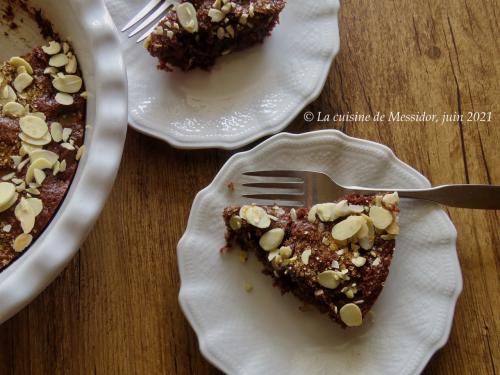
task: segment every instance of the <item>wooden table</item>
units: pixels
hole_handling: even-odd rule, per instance
[[[81,251],[57,280],[27,308],[0,327],[0,374],[215,374],[219,372],[200,356],[196,337],[180,310],[177,300],[179,278],[176,261],[176,244],[183,232],[194,194],[209,183],[231,153],[218,151],[180,151],[130,130],[122,166],[108,204]],[[455,113],[465,115],[464,119],[439,124],[423,122],[318,123],[306,123],[300,115],[287,131],[301,132],[334,127],[354,136],[381,142],[391,147],[400,158],[420,171],[434,183],[500,183],[500,5],[498,0],[445,0],[435,1],[345,0],[341,13],[341,50],[336,59],[322,95],[308,110],[315,112],[377,114],[426,112],[432,114]],[[449,213],[459,232],[458,249],[464,275],[464,291],[458,303],[452,332],[448,344],[433,357],[425,374],[495,374],[500,372],[500,257],[500,212],[450,209]],[[492,112],[491,122],[466,121],[471,112]]]

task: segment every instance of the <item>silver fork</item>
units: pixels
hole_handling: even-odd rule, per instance
[[[500,186],[488,185],[446,185],[425,189],[377,189],[343,186],[338,184],[326,174],[317,172],[285,170],[272,170],[266,171],[246,172],[242,175],[248,176],[270,178],[285,178],[288,180],[265,182],[243,183],[244,187],[263,189],[270,192],[255,194],[243,194],[243,197],[255,200],[263,200],[275,202],[288,202],[290,206],[312,206],[313,204],[333,201],[347,194],[355,193],[360,194],[372,194],[397,191],[400,197],[404,198],[421,199],[430,201],[453,207],[484,209],[500,209]]]
[[[175,5],[178,1],[168,0],[151,0],[141,9],[137,13],[121,30],[123,32],[127,30],[141,22],[128,36],[129,38],[137,34],[152,24],[152,26],[142,35],[138,38],[137,43],[141,42],[149,36],[155,29],[159,20],[169,8]]]

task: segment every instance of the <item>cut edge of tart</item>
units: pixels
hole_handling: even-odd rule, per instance
[[[244,252],[253,252],[264,267],[263,272],[274,279],[274,284],[284,293],[291,292],[303,302],[314,306],[344,327],[360,326],[380,294],[388,274],[395,246],[395,239],[399,232],[399,198],[397,192],[370,196],[349,195],[336,202],[317,204],[310,208],[291,209],[272,206],[247,205],[240,207],[229,207],[224,210],[223,216],[226,226],[227,251],[237,244]]]

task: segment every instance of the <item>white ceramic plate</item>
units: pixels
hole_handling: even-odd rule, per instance
[[[29,3],[41,9],[63,38],[71,40],[83,72],[86,87],[90,94],[87,106],[87,123],[93,127],[86,132],[85,141],[88,151],[80,163],[74,180],[62,205],[48,227],[27,251],[0,275],[0,323],[12,316],[41,292],[62,270],[77,251],[100,212],[111,189],[120,161],[126,132],[127,116],[126,76],[115,28],[102,0],[70,0],[61,2],[56,0],[36,0]],[[9,31],[10,38],[0,37],[2,46],[0,58],[5,58],[17,54],[23,54],[43,42],[34,23],[25,16],[23,26],[14,32]]]
[[[463,286],[456,250],[456,231],[445,212],[436,204],[402,200],[401,205],[401,231],[390,273],[383,291],[373,308],[374,320],[357,329],[343,330],[316,311],[302,312],[298,310],[300,302],[291,295],[282,296],[269,277],[262,274],[254,256],[248,264],[240,264],[237,254],[220,255],[219,250],[224,244],[224,227],[221,215],[224,206],[241,204],[247,201],[239,199],[243,171],[270,169],[308,169],[327,173],[343,184],[392,188],[429,187],[429,181],[416,171],[396,158],[390,150],[382,145],[349,137],[337,131],[330,130],[297,135],[281,134],[271,138],[250,151],[237,154],[230,159],[209,186],[198,194],[193,204],[186,231],[178,246],[178,255],[181,278],[180,302],[184,312],[198,335],[201,349],[206,358],[228,374],[364,374],[418,374],[434,352],[447,342],[453,318],[455,304]],[[251,283],[255,289],[249,294],[242,289],[245,282]],[[235,181],[236,190],[233,194],[227,187],[229,181]]]
[[[157,61],[125,34],[121,35],[129,80],[129,124],[140,132],[165,140],[175,147],[192,149],[199,148],[215,148],[234,149],[245,145],[261,137],[279,132],[287,126],[303,108],[319,95],[327,77],[334,56],[339,49],[338,14],[339,5],[338,0],[318,0],[306,2],[299,0],[289,0],[281,18],[281,22],[264,44],[221,58],[211,72],[200,71],[167,73],[156,69]],[[144,0],[105,0],[117,26],[122,26],[145,4]]]

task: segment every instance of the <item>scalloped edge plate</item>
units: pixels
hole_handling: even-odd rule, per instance
[[[237,149],[265,136],[272,135],[286,128],[302,110],[319,96],[327,79],[332,62],[340,47],[338,16],[340,5],[338,0],[320,0],[315,2],[314,7],[302,8],[293,3],[298,0],[289,0],[282,14],[282,23],[276,27],[272,35],[264,44],[221,58],[211,72],[193,71],[186,73],[179,72],[169,73],[156,70],[157,61],[147,54],[140,45],[135,44],[135,38],[128,39],[127,33],[122,33],[121,37],[129,78],[129,124],[139,132],[165,141],[176,148],[187,149],[202,149],[206,148]],[[107,5],[117,25],[121,26],[142,6],[140,1],[125,3],[120,0],[106,0]],[[312,32],[307,32],[304,27],[302,31],[310,39],[308,44],[297,42],[297,55],[283,51],[279,54],[273,51],[293,35],[295,22],[306,23]],[[234,88],[240,81],[248,83],[249,78],[232,79],[233,83],[227,83],[228,75],[234,77],[253,70],[253,76],[260,77],[259,94],[255,92],[257,84],[252,80],[252,92]],[[286,76],[279,64],[286,60],[281,53],[286,53],[293,58]],[[236,89],[242,99],[237,100],[230,106],[232,94]],[[286,96],[281,101],[277,99],[286,89]],[[319,34],[317,30],[329,30]],[[144,75],[138,78],[136,71]],[[279,79],[269,79],[279,75]],[[315,38],[316,44],[310,41]]]
[[[226,283],[222,285],[212,281],[222,272],[233,272],[229,269],[219,269],[218,260],[211,257],[219,256],[217,249],[207,249],[214,253],[200,253],[196,248],[197,241],[203,241],[204,246],[212,241],[219,242],[224,235],[213,229],[208,235],[204,228],[220,226],[221,217],[215,212],[207,219],[202,207],[210,207],[212,212],[217,209],[221,198],[227,204],[244,203],[230,194],[226,186],[229,181],[234,181],[239,189],[240,183],[238,177],[244,168],[251,170],[265,165],[266,169],[283,168],[283,164],[273,168],[273,162],[265,159],[265,152],[277,149],[284,153],[299,149],[304,153],[311,152],[312,148],[304,149],[306,143],[320,142],[337,146],[342,150],[354,148],[384,163],[390,163],[397,173],[406,176],[400,187],[427,187],[431,185],[424,176],[397,158],[393,152],[384,145],[350,137],[336,130],[324,130],[297,135],[285,133],[274,136],[249,151],[236,154],[228,160],[209,186],[198,193],[193,203],[186,230],[178,245],[177,251],[181,282],[179,300],[182,310],[197,334],[201,352],[213,364],[226,373],[233,374],[285,373],[290,358],[282,358],[282,366],[269,368],[263,352],[248,359],[247,350],[254,349],[252,339],[247,336],[240,337],[233,332],[248,332],[242,326],[258,327],[263,324],[242,308],[237,313],[242,316],[230,320],[222,326],[214,319],[227,309],[226,301],[217,300],[210,294],[210,290],[223,290],[231,304],[237,304],[236,292],[230,293],[233,287],[245,294],[234,275],[224,279]],[[433,354],[446,343],[450,333],[457,299],[462,290],[462,278],[456,250],[456,230],[448,216],[437,204],[409,202],[414,205],[425,205],[422,209],[440,219],[443,236],[435,246],[443,246],[439,251],[449,260],[447,282],[437,296],[444,300],[439,327],[432,326],[437,333],[420,341],[406,351],[412,354],[406,360],[397,358],[403,362],[396,374],[417,374],[421,372]],[[309,373],[324,373],[320,361],[316,360],[306,367]],[[304,342],[293,342],[292,346],[307,350],[306,344],[313,345],[311,337],[306,336]],[[268,277],[260,275],[265,279],[259,289],[268,288],[279,297],[279,292],[272,288]],[[309,329],[312,321],[323,318],[319,314],[312,318],[295,318],[305,320],[295,324],[305,324]],[[279,354],[289,353],[273,346],[270,338],[264,345]],[[404,277],[392,269],[388,281],[394,285],[396,277]],[[357,341],[367,339],[369,332],[353,333]],[[248,272],[239,268],[234,274],[244,273],[252,275],[258,269],[258,264]],[[261,309],[269,309],[270,298],[265,290],[266,303],[260,303]],[[388,340],[394,339],[392,335],[405,335],[401,332],[390,332]],[[382,299],[387,300],[386,296],[387,284],[377,303]],[[225,264],[221,267],[237,267],[238,260],[231,264]],[[362,185],[354,181],[338,181],[352,185]],[[376,363],[374,368],[384,368],[385,363]],[[280,337],[281,343],[292,339],[288,337]],[[248,307],[263,301],[254,301],[245,305]],[[343,334],[332,327],[333,335]],[[235,310],[231,310],[227,315],[234,317]],[[427,314],[425,319],[435,319],[432,315]],[[285,298],[283,304],[294,304]],[[363,357],[355,357],[355,362],[361,361]],[[286,310],[287,314],[294,315],[294,311]],[[206,299],[211,302],[200,307]],[[263,314],[268,317],[271,312],[267,310]],[[324,166],[323,172],[328,172],[328,166]],[[273,332],[264,331],[273,338]],[[259,341],[261,348],[266,339]],[[400,254],[398,262],[403,261]],[[231,326],[231,333],[226,329]]]

